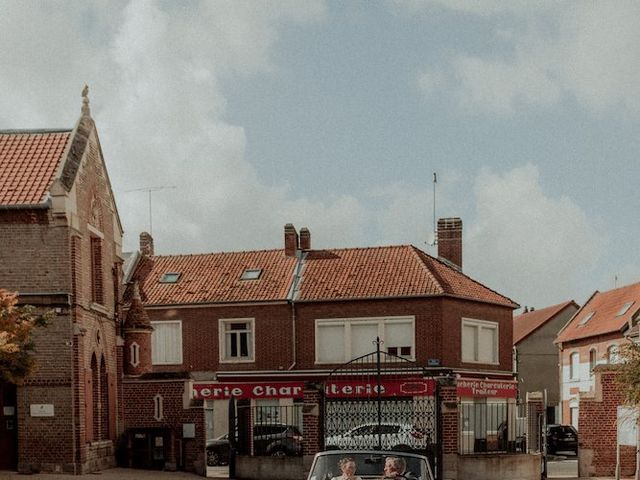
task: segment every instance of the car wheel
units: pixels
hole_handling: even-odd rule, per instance
[[[216,466],[220,465],[221,461],[220,456],[218,452],[214,450],[207,450],[207,465],[210,466]]]
[[[270,454],[273,457],[283,457],[287,455],[287,451],[283,448],[279,447],[280,448],[276,448],[271,451]]]

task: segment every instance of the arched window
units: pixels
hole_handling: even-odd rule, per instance
[[[99,408],[101,417],[100,418],[100,432],[99,439],[108,439],[109,414],[108,395],[109,397],[108,378],[106,368],[106,362],[104,356],[102,356],[100,364],[100,397],[99,401],[100,403]]]
[[[93,354],[91,362],[92,388],[92,415],[93,439],[100,439],[100,394],[99,390],[100,384],[100,379],[98,362],[95,354]]]
[[[573,379],[577,378],[578,374],[579,358],[579,354],[578,352],[574,352],[570,355],[569,376],[572,380]]]
[[[619,349],[618,345],[614,344],[611,344],[607,349],[607,357],[608,363],[613,364],[618,363],[619,361]]]
[[[595,367],[597,363],[597,353],[595,348],[591,348],[589,352],[589,367],[590,375],[593,375],[593,370]]]

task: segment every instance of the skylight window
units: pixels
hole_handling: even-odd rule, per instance
[[[579,325],[582,326],[584,325],[594,316],[595,312],[596,311],[592,311],[584,318],[579,322]]]
[[[618,312],[616,316],[621,316],[627,313],[630,308],[634,303],[635,302],[631,301],[626,303],[625,303]]]
[[[262,271],[262,269],[247,269],[242,273],[241,280],[255,280],[260,278]]]
[[[176,283],[182,274],[179,272],[168,272],[163,274],[159,281],[161,283]]]

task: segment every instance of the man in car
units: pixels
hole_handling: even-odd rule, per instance
[[[406,462],[403,458],[392,456],[385,458],[384,473],[384,479],[402,480],[406,480],[405,474],[406,468]]]

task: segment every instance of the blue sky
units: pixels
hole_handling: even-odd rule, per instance
[[[153,233],[158,253],[188,253],[281,247],[284,223],[310,227],[313,247],[323,248],[411,243],[434,255],[435,249],[426,244],[433,227],[432,172],[438,172],[437,216],[461,216],[464,222],[464,272],[524,305],[542,307],[569,299],[582,303],[592,292],[638,281],[640,264],[635,239],[640,237],[638,182],[640,170],[640,6],[634,2],[557,2],[435,0],[339,1],[38,2],[0,0],[0,128],[72,127],[80,113],[80,91],[86,82],[125,233],[125,249],[135,249],[139,232],[149,229],[147,194],[136,189],[163,186],[176,187],[153,193]]]

